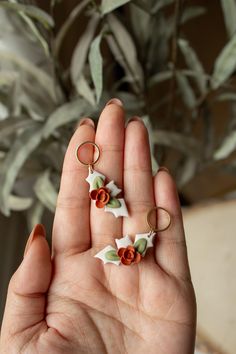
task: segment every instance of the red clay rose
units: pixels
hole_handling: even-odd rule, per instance
[[[121,263],[125,265],[131,265],[132,263],[136,264],[140,262],[142,258],[141,254],[137,252],[133,246],[129,246],[125,248],[120,248],[118,251],[118,255],[120,258],[121,259]]]
[[[105,187],[100,187],[102,188],[96,189],[91,191],[90,194],[91,199],[96,200],[96,205],[98,208],[102,208],[109,202],[110,198],[109,190]]]

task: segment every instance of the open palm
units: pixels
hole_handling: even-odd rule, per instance
[[[100,117],[96,134],[92,121],[88,119],[83,119],[71,140],[65,158],[53,230],[53,254],[52,259],[42,228],[38,226],[33,241],[31,236],[23,262],[11,279],[1,334],[1,354],[20,353],[97,353],[132,353],[189,354],[193,353],[195,332],[195,301],[193,288],[191,283],[180,207],[174,182],[169,174],[163,170],[152,177],[148,137],[146,129],[142,122],[137,119],[132,120],[125,129],[124,120],[124,111],[118,100],[113,100],[103,111]],[[114,245],[114,239],[127,234],[131,236],[148,231],[145,219],[147,211],[155,205],[162,206],[170,212],[172,220],[171,228],[157,236],[154,249],[149,249],[145,257],[139,264],[129,266],[108,264],[104,265],[99,259],[93,257],[96,253],[107,245]],[[76,161],[75,154],[76,146],[85,141],[94,141],[101,147],[102,155],[95,168],[123,189],[129,212],[129,218],[115,218],[112,214],[96,208],[88,197],[87,169]]]

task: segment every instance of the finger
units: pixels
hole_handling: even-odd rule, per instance
[[[100,159],[96,165],[95,169],[106,176],[106,181],[109,182],[113,180],[118,187],[122,189],[123,161],[124,129],[124,112],[121,101],[114,99],[109,101],[102,113],[99,119],[95,141],[99,146],[101,150],[101,155]],[[113,239],[121,234],[122,228],[122,217],[116,218],[111,212],[104,212],[104,209],[97,208],[94,203],[92,203],[91,210],[91,223],[92,245],[102,247],[113,241]]]
[[[85,251],[90,247],[90,209],[89,186],[86,180],[85,180],[88,174],[88,168],[76,160],[76,150],[79,145],[84,142],[89,141],[93,142],[95,135],[94,122],[90,119],[85,117],[81,122],[71,139],[64,160],[60,189],[58,197],[53,229],[53,248],[54,252],[72,254]],[[83,160],[87,162],[92,158],[92,152],[91,146],[85,146],[83,150]]]
[[[160,170],[154,178],[154,184],[156,205],[164,208],[171,214],[171,225],[167,230],[158,234],[155,252],[157,262],[161,267],[164,270],[168,273],[172,274],[179,278],[186,279],[190,278],[190,274],[189,270],[186,245],[180,204],[176,187],[174,182],[170,174],[164,170]]]
[[[130,213],[129,218],[124,219],[123,228],[123,234],[129,234],[144,233],[149,231],[147,227],[146,220],[147,213],[154,205],[154,197],[151,162],[150,153],[148,133],[146,128],[142,121],[137,119],[130,122],[127,126],[125,136],[124,172],[124,190]]]
[[[24,258],[20,266],[12,278],[9,285],[6,305],[1,334],[1,340],[7,343],[11,342],[14,335],[32,327],[37,324],[37,330],[46,330],[47,328],[46,322],[44,321],[45,317],[46,295],[49,287],[51,276],[51,259],[49,247],[45,237],[45,232],[42,225],[36,225],[29,238],[27,244]]]

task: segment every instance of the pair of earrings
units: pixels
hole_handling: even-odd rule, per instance
[[[149,227],[149,232],[145,233],[137,234],[136,233],[134,243],[128,235],[127,235],[115,240],[117,248],[109,245],[94,256],[100,259],[105,263],[112,263],[118,265],[122,264],[127,265],[136,264],[140,262],[145,255],[148,248],[153,247],[154,236],[158,233],[167,230],[171,223],[171,218],[169,212],[165,209],[161,207],[154,207],[147,212],[147,223]],[[95,142],[86,141],[78,146],[76,150],[76,159],[82,164],[88,167],[88,176],[86,180],[89,184],[89,194],[94,203],[97,208],[106,210],[104,212],[111,212],[116,217],[128,217],[128,210],[124,199],[119,196],[122,191],[113,181],[107,182],[105,176],[97,171],[95,171],[93,167],[99,160],[101,153],[99,146]],[[156,210],[163,210],[168,216],[168,221],[166,226],[158,230],[151,222],[151,213]],[[88,163],[82,159],[81,154],[82,148],[86,146],[93,147],[93,155],[96,155],[92,162]]]

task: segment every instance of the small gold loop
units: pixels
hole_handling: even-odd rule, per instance
[[[150,209],[147,215],[147,222],[150,228],[150,231],[156,232],[156,233],[164,231],[168,229],[171,224],[171,218],[170,214],[165,208],[161,207],[157,207],[159,206],[155,207],[152,207],[154,208]],[[166,212],[169,218],[169,220],[167,226],[165,226],[165,227],[161,229],[157,229],[156,227],[152,225],[150,219],[151,215],[154,210],[162,210]]]
[[[76,152],[76,157],[77,161],[81,163],[86,166],[88,166],[92,171],[92,166],[96,164],[98,161],[100,157],[100,149],[98,145],[96,143],[88,141],[86,141],[84,142],[78,146],[77,145]],[[79,150],[84,146],[86,145],[90,145],[94,146],[98,154],[97,158],[93,161],[91,163],[87,163],[83,161],[79,158]]]

